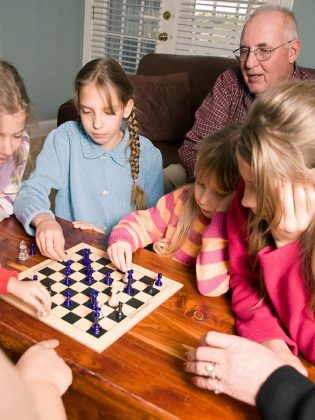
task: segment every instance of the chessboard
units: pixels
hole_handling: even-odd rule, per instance
[[[52,305],[51,310],[48,316],[39,316],[32,307],[12,296],[0,296],[5,300],[20,309],[84,345],[99,353],[103,351],[178,291],[184,285],[132,263],[132,278],[128,293],[126,291],[127,284],[125,278],[125,274],[117,270],[110,260],[105,252],[84,243],[80,243],[66,251],[71,265],[48,259],[20,273],[19,281],[40,281],[51,293]],[[120,304],[120,311],[116,308],[109,305],[113,284],[115,284],[115,298]],[[87,248],[90,261],[90,267],[87,272],[85,257]],[[95,295],[97,299],[97,313],[95,309]],[[112,280],[112,285],[108,285],[108,279]],[[155,281],[161,276],[161,281]]]

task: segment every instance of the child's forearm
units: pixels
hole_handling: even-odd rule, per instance
[[[50,214],[46,213],[41,213],[37,215],[36,215],[32,221],[32,225],[35,227],[39,227],[37,226],[43,221],[49,220],[53,220],[54,219]]]

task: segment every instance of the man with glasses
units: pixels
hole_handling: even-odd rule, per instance
[[[315,74],[297,66],[296,61],[300,53],[300,42],[298,36],[296,21],[293,12],[278,6],[266,6],[258,9],[252,14],[246,23],[241,34],[240,47],[234,53],[239,62],[239,66],[227,70],[219,76],[212,90],[205,99],[195,114],[195,122],[192,128],[186,135],[179,152],[184,169],[179,165],[173,165],[173,168],[165,168],[165,185],[167,190],[173,189],[187,182],[183,174],[188,176],[188,180],[193,179],[196,156],[198,145],[206,135],[210,134],[229,124],[243,121],[256,96],[265,91],[268,87],[288,78],[306,80],[315,78]]]

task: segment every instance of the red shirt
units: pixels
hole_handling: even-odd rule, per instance
[[[206,135],[212,134],[220,129],[233,123],[242,122],[245,118],[248,111],[256,96],[250,93],[244,81],[239,67],[234,67],[223,72],[218,78],[212,90],[204,100],[196,112],[194,125],[186,135],[183,143],[179,150],[179,155],[190,180],[194,178],[194,170],[198,145]],[[292,79],[309,80],[315,79],[315,74],[296,66]]]

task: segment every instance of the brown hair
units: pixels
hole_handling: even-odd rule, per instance
[[[30,118],[31,109],[30,101],[28,96],[26,90],[23,80],[17,71],[14,66],[3,60],[0,60],[0,113],[6,113],[13,114],[18,112],[21,110],[25,111],[27,119]]]
[[[257,209],[255,214],[251,213],[248,236],[248,253],[253,257],[254,267],[258,268],[257,255],[260,249],[268,245],[274,245],[271,229],[279,225],[283,210],[279,204],[279,192],[275,181],[284,179],[293,183],[300,183],[315,186],[315,84],[309,81],[284,81],[268,90],[259,96],[251,108],[241,134],[237,143],[237,155],[252,168],[254,188],[256,193]],[[302,252],[297,258],[301,258],[305,285],[309,293],[310,308],[315,309],[315,217],[300,237]],[[265,295],[264,284],[260,277],[261,296]]]
[[[206,137],[202,142],[198,150],[196,161],[195,172],[196,178],[201,177],[205,180],[209,180],[215,176],[218,189],[227,195],[235,190],[239,177],[239,173],[235,155],[236,145],[236,140],[240,131],[240,126],[237,124],[232,124]],[[187,196],[173,236],[170,244],[166,250],[165,255],[171,255],[180,247],[184,240],[188,237],[193,225],[194,220],[202,214],[200,209],[195,199],[194,190],[194,186],[192,183],[188,188]]]
[[[88,62],[79,72],[76,77],[74,85],[74,102],[79,112],[79,100],[81,87],[93,83],[104,93],[109,111],[114,114],[115,112],[113,108],[109,87],[110,86],[114,88],[122,105],[125,107],[129,100],[133,98],[133,88],[126,74],[118,62],[109,58],[100,58]],[[140,210],[146,208],[146,196],[144,191],[138,183],[139,173],[139,162],[140,148],[139,131],[134,109],[130,113],[127,123],[129,131],[129,140],[128,147],[130,147],[130,157],[131,175],[134,181],[131,196],[131,202],[133,207]]]

